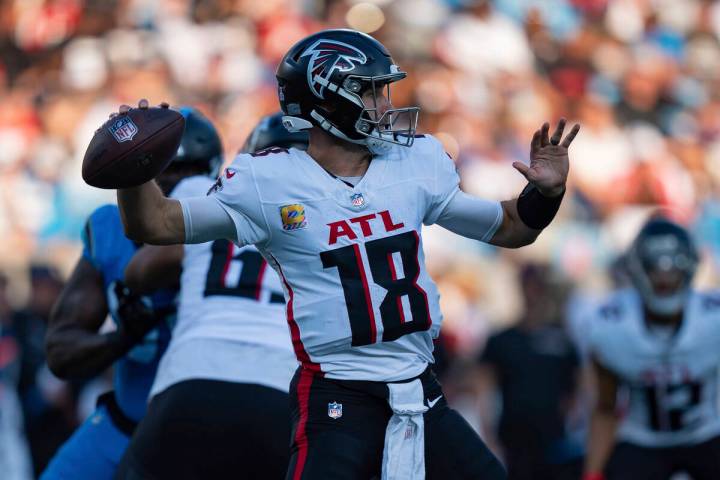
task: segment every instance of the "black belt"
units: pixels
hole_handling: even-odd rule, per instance
[[[116,400],[114,391],[109,391],[99,396],[96,402],[96,407],[104,406],[106,407],[108,414],[113,423],[117,428],[128,436],[132,436],[133,433],[138,423],[129,418],[123,413]]]

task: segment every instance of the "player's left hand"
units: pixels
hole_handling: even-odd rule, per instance
[[[552,137],[548,137],[550,125],[546,121],[541,128],[534,133],[531,143],[530,160],[530,166],[520,162],[514,162],[513,167],[517,170],[546,197],[556,197],[564,192],[569,169],[568,149],[580,129],[580,124],[575,124],[572,129],[561,142],[562,135],[567,121],[561,117]]]

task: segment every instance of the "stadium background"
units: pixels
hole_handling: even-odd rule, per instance
[[[425,233],[427,260],[442,294],[449,393],[472,421],[479,422],[471,389],[472,366],[489,333],[517,321],[525,311],[517,278],[527,263],[548,266],[543,279],[551,300],[544,307],[552,321],[567,326],[582,350],[583,319],[613,280],[608,272],[649,211],[660,205],[693,230],[704,250],[699,284],[716,286],[720,256],[720,43],[720,3],[701,0],[377,0],[364,2],[344,0],[6,0],[0,3],[0,334],[0,379],[6,388],[20,391],[29,438],[43,431],[42,439],[30,438],[36,463],[42,463],[61,439],[90,410],[95,395],[105,387],[106,378],[71,385],[53,378],[42,362],[42,337],[48,310],[80,251],[79,235],[86,217],[99,204],[114,200],[114,193],[90,188],[80,178],[81,157],[94,129],[121,103],[133,104],[140,98],[197,106],[219,126],[228,162],[261,116],[278,110],[273,69],[286,49],[300,38],[321,28],[352,27],[372,34],[385,43],[409,77],[392,90],[395,105],[420,105],[420,131],[436,134],[456,162],[466,192],[502,200],[518,194],[526,182],[510,165],[514,160],[527,160],[531,134],[543,121],[564,115],[583,126],[572,148],[569,190],[557,219],[532,246],[517,250],[498,250],[430,227]]]

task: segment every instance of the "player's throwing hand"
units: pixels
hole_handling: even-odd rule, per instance
[[[568,149],[580,129],[580,124],[575,124],[572,129],[561,142],[562,135],[567,121],[561,117],[552,137],[548,137],[550,125],[546,121],[541,128],[534,133],[531,143],[530,162],[529,166],[521,162],[514,162],[513,167],[517,170],[546,197],[556,197],[564,192],[569,169]]]

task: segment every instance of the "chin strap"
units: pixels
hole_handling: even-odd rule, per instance
[[[286,130],[291,133],[294,133],[302,131],[307,130],[313,127],[312,123],[306,120],[299,117],[289,116],[282,116],[282,123]]]

